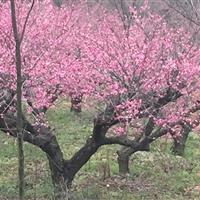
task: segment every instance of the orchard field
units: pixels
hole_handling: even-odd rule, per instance
[[[200,152],[199,148],[200,142],[200,137],[191,132],[186,145],[185,154],[183,157],[175,156],[171,153],[171,140],[163,138],[153,143],[150,152],[138,152],[131,157],[130,168],[130,175],[119,175],[116,151],[120,147],[116,145],[111,147],[102,147],[81,170],[78,174],[73,188],[74,199],[79,200],[116,200],[120,199],[127,200],[152,200],[156,199],[171,200],[198,200],[200,195],[200,159],[199,161]],[[71,155],[84,144],[85,139],[90,131],[92,126],[91,112],[85,110],[78,116],[70,112],[69,104],[64,101],[60,101],[57,108],[48,111],[47,116],[50,122],[56,130],[57,136],[63,150],[67,156]],[[25,181],[26,199],[45,200],[53,199],[53,188],[46,158],[43,152],[26,143],[25,146]],[[0,189],[1,199],[15,200],[17,195],[17,148],[15,140],[7,136],[1,135],[0,166]],[[108,164],[111,172],[110,177],[103,177],[105,173],[101,170],[102,162]],[[77,134],[81,131],[83,133],[81,136]]]
[[[99,200],[103,199],[108,200],[120,199],[124,200],[141,199],[182,200],[200,199],[200,85],[200,0],[194,0],[16,0],[0,0],[0,200],[6,199],[33,200]]]

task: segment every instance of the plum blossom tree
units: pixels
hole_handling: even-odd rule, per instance
[[[166,19],[168,24],[171,26],[180,27],[180,25],[184,27],[185,29],[189,28],[191,36],[191,39],[196,46],[199,44],[198,39],[199,32],[198,25],[198,1],[193,1],[187,0],[185,1],[166,1],[162,2],[162,1],[158,2],[154,5],[155,1],[146,1],[146,5],[148,4],[152,10],[156,11],[156,13],[158,13]],[[169,132],[173,133],[172,137],[174,142],[172,148],[172,152],[177,155],[183,156],[185,147],[185,143],[186,143],[189,132],[191,132],[191,125],[187,123],[187,125],[182,125],[181,128],[182,126],[181,134],[176,134],[174,135],[174,130]],[[130,148],[122,148],[121,152],[119,151],[117,152],[119,157],[118,156],[119,168],[122,173],[128,173],[128,164],[124,164],[127,163],[131,154],[135,152],[135,150]],[[148,144],[141,150],[145,150],[145,151],[149,150]],[[126,21],[126,13],[124,17],[125,18],[121,17],[123,23],[125,19],[125,23]],[[124,9],[122,5],[120,11],[118,8],[118,12],[119,12]],[[164,13],[160,11],[163,9]],[[130,15],[129,18],[133,20]],[[166,10],[168,14],[166,16]],[[119,13],[123,15],[123,12]],[[191,95],[195,96],[195,93]],[[193,24],[196,26],[191,26]],[[146,132],[144,131],[143,135]],[[168,16],[170,13],[170,17]],[[123,171],[123,167],[124,165],[124,169]],[[138,131],[141,132],[141,130]]]
[[[65,199],[74,177],[81,168],[102,145],[119,144],[139,150],[155,139],[169,132],[172,126],[185,120],[185,116],[192,104],[197,103],[191,98],[191,93],[198,91],[199,63],[199,50],[190,39],[190,34],[182,28],[170,28],[159,15],[150,12],[146,4],[139,10],[130,7],[130,14],[134,20],[130,24],[128,29],[124,29],[124,25],[116,11],[108,11],[100,5],[95,5],[89,8],[83,0],[80,4],[73,4],[69,7],[55,7],[51,2],[47,1],[36,1],[27,24],[23,42],[21,47],[23,80],[23,99],[27,104],[27,108],[35,114],[35,121],[31,121],[23,114],[23,140],[38,147],[46,153],[56,194],[56,199]],[[48,109],[58,97],[67,97],[73,94],[81,94],[86,99],[85,103],[98,109],[96,116],[94,117],[93,130],[86,142],[71,158],[65,159],[56,138],[41,111]],[[16,124],[15,85],[16,78],[14,67],[14,47],[11,28],[9,9],[9,3],[0,4],[0,75],[1,80],[0,129],[14,137],[17,136]],[[145,118],[149,120],[146,126],[145,134],[138,138],[134,139],[129,138],[120,131],[136,120]],[[17,2],[16,10],[19,30],[22,34],[22,25],[30,5],[23,2]],[[120,125],[114,134],[109,134],[110,128]],[[77,47],[82,53],[77,59]]]

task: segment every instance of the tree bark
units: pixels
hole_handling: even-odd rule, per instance
[[[99,125],[98,123],[94,125],[93,134],[89,137],[84,146],[77,152],[68,160],[63,160],[63,155],[58,144],[56,139],[55,136],[51,136],[51,141],[44,144],[40,146],[41,149],[46,152],[50,167],[52,180],[55,190],[55,199],[58,200],[71,199],[70,189],[74,178],[77,173],[85,164],[90,158],[91,156],[95,154],[99,147],[105,144],[104,137],[102,137],[107,131],[108,127],[103,125]],[[40,128],[41,134],[46,135],[48,135],[48,129],[46,133],[46,129],[42,130]]]
[[[118,152],[117,150],[118,158],[117,158],[119,169],[119,173],[122,174],[126,174],[130,172],[129,167],[129,158],[131,154],[132,154],[134,150],[131,148],[122,147]]]
[[[17,135],[18,151],[18,167],[19,187],[19,199],[22,200],[24,199],[24,156],[23,143],[22,116],[22,83],[21,64],[21,56],[20,43],[20,39],[18,33],[16,18],[15,9],[15,4],[14,0],[10,0],[11,8],[11,14],[13,33],[15,41],[15,53],[17,81],[17,121],[16,125],[18,133]]]
[[[76,113],[80,113],[82,110],[81,105],[82,99],[82,95],[75,95],[77,96],[72,96],[71,99],[71,106],[70,111]]]
[[[54,199],[57,200],[69,200],[71,199],[70,192],[70,188],[69,184],[67,184],[66,178],[69,174],[66,175],[65,172],[65,165],[64,167],[65,161],[63,157],[63,154],[57,141],[56,137],[50,133],[47,132],[50,130],[43,128],[45,129],[41,131],[41,134],[46,134],[47,138],[50,138],[51,138],[49,142],[48,139],[46,141],[44,144],[40,145],[40,147],[46,154],[47,158],[49,162],[49,166],[51,174],[52,183],[54,187]]]
[[[176,155],[182,156],[184,155],[185,147],[187,140],[189,134],[191,130],[191,127],[190,127],[186,125],[184,127],[183,125],[180,136],[175,137],[173,140],[174,140],[172,148],[172,152]]]
[[[128,174],[130,172],[129,165],[130,156],[136,152],[139,151],[139,149],[135,148],[127,147],[122,147],[118,152],[117,150],[117,155],[118,155],[117,159],[119,168],[119,173],[123,175],[124,174]],[[149,151],[149,143],[145,144],[144,146],[140,147],[140,152],[141,151]],[[139,142],[138,143],[139,145]]]
[[[19,34],[17,24],[16,14],[15,9],[15,2],[14,0],[10,0],[12,29],[13,29],[13,35],[15,43],[15,58],[16,74],[17,78],[16,83],[17,102],[16,103],[17,117],[16,121],[17,133],[18,153],[18,162],[19,162],[18,166],[19,186],[19,199],[22,200],[24,199],[24,159],[23,138],[23,125],[22,116],[23,118],[22,109],[22,72],[21,51],[21,45],[24,35],[26,27],[27,22],[34,4],[34,0],[33,1],[30,9],[26,17],[25,22],[23,26],[22,32],[20,37]]]

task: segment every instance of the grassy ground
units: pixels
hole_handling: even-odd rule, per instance
[[[116,145],[102,147],[82,169],[77,175],[74,184],[73,191],[76,200],[116,200],[120,199],[125,200],[152,200],[156,199],[167,200],[196,200],[200,199],[200,138],[194,134],[190,134],[188,141],[184,158],[171,155],[170,148],[170,142],[163,139],[155,142],[151,147],[151,152],[139,152],[132,156],[131,161],[131,171],[130,175],[123,177],[118,175],[118,167],[116,161],[116,150],[120,147]],[[90,134],[92,126],[91,113],[84,112],[78,117],[69,112],[65,103],[61,102],[56,109],[52,109],[47,113],[47,117],[54,128],[60,144],[66,158],[68,158],[82,146],[85,140]],[[44,153],[37,148],[25,143],[26,181],[26,195],[27,199],[32,199],[48,200],[52,199],[53,193],[50,176],[48,169],[48,164]],[[0,200],[7,199],[12,200],[17,199],[17,147],[14,139],[0,133]],[[101,169],[104,164],[110,166],[112,176],[102,180],[103,173]]]

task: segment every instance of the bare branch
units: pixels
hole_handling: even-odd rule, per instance
[[[25,32],[29,17],[33,8],[35,1],[36,0],[33,0],[30,8],[27,14],[24,25],[23,26],[22,35],[21,33],[20,43],[22,43]]]

